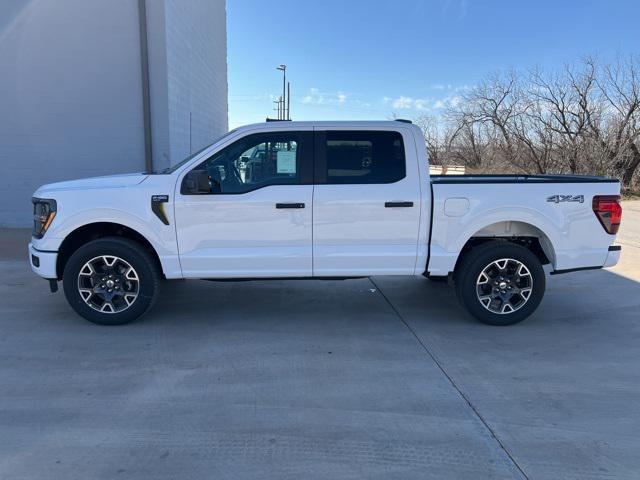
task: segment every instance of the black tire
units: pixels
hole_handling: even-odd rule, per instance
[[[504,241],[490,241],[473,248],[467,252],[456,269],[455,276],[456,293],[460,302],[470,314],[485,324],[501,326],[511,325],[523,321],[534,312],[542,300],[545,289],[545,275],[540,260],[529,250],[522,246]],[[505,285],[508,280],[509,284],[503,291],[499,285]],[[519,292],[511,293],[511,285]],[[512,274],[518,269],[523,275]],[[506,263],[502,259],[512,259]],[[526,268],[520,270],[519,264]],[[509,307],[514,311],[506,311]],[[504,269],[499,268],[504,264]]]
[[[139,243],[125,238],[115,237],[106,237],[89,242],[82,246],[69,258],[63,273],[63,289],[68,302],[77,313],[91,322],[102,325],[120,325],[132,322],[148,311],[154,304],[158,296],[160,277],[159,269],[155,260]],[[120,292],[107,294],[105,289],[100,293],[89,293],[90,288],[82,289],[90,300],[86,301],[80,291],[82,287],[100,288],[100,285],[95,285],[96,276],[107,275],[112,272],[121,285],[127,284]],[[102,311],[97,310],[101,300],[112,305]],[[99,262],[103,256],[108,258],[100,268],[100,263],[87,267],[88,262]],[[119,260],[111,267],[106,264],[115,257]],[[118,270],[109,271],[109,267]],[[85,272],[81,278],[81,270]],[[125,293],[125,288],[131,288]],[[132,272],[122,275],[126,271]],[[113,292],[113,288],[108,292]]]

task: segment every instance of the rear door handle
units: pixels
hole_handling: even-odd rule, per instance
[[[275,207],[277,208],[275,209],[300,209],[305,208],[305,203],[276,203]]]
[[[385,202],[385,208],[407,207],[413,207],[414,203],[412,202]]]

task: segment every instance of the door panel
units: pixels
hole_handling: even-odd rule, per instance
[[[391,155],[388,150],[377,148],[375,139],[366,144],[366,132],[350,137],[348,131],[332,136],[330,132],[318,132],[316,136],[316,166],[316,176],[320,181],[353,182],[348,184],[317,184],[314,189],[313,204],[313,234],[314,276],[338,276],[396,274],[413,274],[415,269],[421,205],[421,194],[415,149],[402,147],[405,151],[405,169],[400,174],[396,164],[385,167],[387,174],[373,171],[380,162],[393,163],[382,156]],[[320,146],[327,145],[337,148],[333,160],[327,161],[327,151]],[[392,183],[377,183],[359,184],[355,182],[384,181],[386,175]],[[404,138],[403,145],[414,145],[410,138]],[[330,138],[335,138],[332,145]],[[401,175],[401,179],[394,182]]]
[[[239,195],[218,195],[186,196],[176,199],[176,214],[180,259],[185,278],[310,276],[312,272],[312,185],[281,185],[266,187]],[[276,208],[276,203],[295,203],[304,204],[304,208]]]
[[[179,253],[183,276],[187,278],[273,277],[312,276],[312,208],[313,194],[312,175],[313,167],[312,132],[272,131],[245,136],[211,156],[189,171],[198,174],[199,181],[195,181],[186,172],[176,193],[175,212]]]

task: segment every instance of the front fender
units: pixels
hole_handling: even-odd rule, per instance
[[[42,251],[58,251],[64,240],[73,232],[88,225],[99,223],[109,223],[124,226],[136,232],[145,238],[155,250],[162,266],[166,278],[182,278],[182,273],[179,261],[173,219],[171,214],[170,224],[165,226],[149,209],[149,213],[135,213],[113,208],[92,208],[78,211],[65,215],[63,211],[59,212],[51,226],[42,239],[33,240],[34,247]]]

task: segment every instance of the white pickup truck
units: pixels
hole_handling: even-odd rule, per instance
[[[621,217],[619,181],[599,177],[519,175],[430,176],[424,140],[419,128],[406,121],[362,122],[281,122],[248,125],[230,132],[212,144],[165,171],[101,177],[44,185],[34,193],[34,232],[29,248],[32,270],[49,281],[54,292],[60,279],[68,302],[82,317],[99,324],[124,324],[148,311],[158,296],[162,279],[354,278],[381,275],[423,275],[432,279],[447,279],[454,284],[461,302],[471,315],[488,324],[507,325],[526,319],[538,306],[545,291],[545,269],[552,274],[611,266],[619,260],[620,246],[614,244]]]

